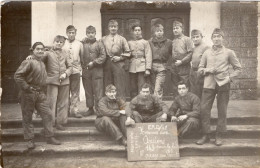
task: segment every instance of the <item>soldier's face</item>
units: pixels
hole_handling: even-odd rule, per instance
[[[223,37],[219,34],[213,34],[212,36],[212,40],[214,45],[218,46],[223,44]]]
[[[184,85],[178,85],[178,92],[180,96],[185,96],[188,92],[188,87],[187,89],[186,85],[182,84]]]
[[[192,40],[194,44],[195,45],[199,45],[202,41],[202,36],[199,34],[194,34],[196,35],[192,35]]]
[[[64,41],[58,40],[56,40],[56,42],[55,40],[53,44],[55,49],[61,49],[64,45]]]
[[[117,94],[116,90],[111,90],[105,93],[108,98],[111,99],[116,99],[116,92]]]
[[[141,92],[140,90],[140,94],[143,98],[147,98],[150,94],[150,89],[148,88],[142,88]]]
[[[33,51],[33,53],[36,57],[40,57],[43,56],[44,52],[44,46],[40,45],[37,45]]]
[[[67,31],[67,33],[66,33],[68,37],[69,41],[74,41],[75,39],[76,34],[76,30],[69,30],[71,31]]]
[[[87,38],[92,39],[94,39],[96,34],[96,32],[87,32],[86,34]]]
[[[141,27],[135,27],[133,32],[135,37],[139,37],[143,34],[142,33]]]
[[[179,26],[174,26],[173,29],[173,33],[176,37],[177,36],[182,34],[182,28]]]
[[[159,39],[163,37],[164,33],[165,32],[161,29],[157,29],[154,33],[156,38],[157,38]]]
[[[118,30],[118,25],[112,24],[110,24],[108,28],[110,32],[110,34],[116,34]]]

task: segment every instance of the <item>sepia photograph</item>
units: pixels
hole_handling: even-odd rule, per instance
[[[0,168],[260,168],[260,30],[258,26],[260,22],[260,3],[256,1],[176,1],[172,0],[130,1],[108,1],[104,0],[80,1],[28,1],[1,1],[1,35],[0,58],[1,62],[0,89],[1,110],[0,115],[1,122],[0,129]]]

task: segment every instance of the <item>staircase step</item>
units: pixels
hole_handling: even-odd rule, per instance
[[[54,129],[55,133],[55,136],[59,139],[66,142],[69,141],[107,141],[112,140],[110,137],[105,134],[100,132],[94,127],[67,127],[65,131],[61,131]],[[250,138],[255,139],[260,138],[260,125],[228,125],[227,128],[227,133],[223,134],[223,138],[234,138],[232,139]],[[22,128],[18,128],[16,129],[3,129],[2,132],[2,142],[20,142],[24,141],[23,136],[23,130]],[[45,141],[44,137],[40,134],[42,128],[36,128],[34,129],[35,135],[35,141],[39,141],[40,142]],[[201,135],[197,133],[186,138],[190,139],[193,138],[198,139]],[[214,138],[214,133],[216,129],[215,126],[212,126],[212,133],[211,137]]]
[[[227,121],[228,125],[260,125],[260,116],[258,117],[252,117],[242,116],[240,117],[231,117],[227,118]],[[66,126],[69,127],[85,127],[94,126],[94,124],[96,117],[97,116],[94,115],[90,116],[82,118],[68,118],[68,122]],[[22,119],[6,119],[1,121],[1,125],[2,129],[9,128],[21,128],[22,126]],[[42,122],[41,118],[34,118],[33,121],[34,127],[42,127]],[[215,126],[217,122],[217,118],[212,118],[211,120],[211,124]]]
[[[65,142],[61,145],[50,145],[43,142],[37,142],[35,150],[28,150],[25,142],[13,143],[3,143],[2,151],[4,156],[17,156],[22,155],[33,156],[37,156],[52,155],[56,157],[65,156],[71,156],[98,157],[126,157],[126,147],[119,145],[112,141],[100,141],[90,142],[84,141],[82,142]],[[186,140],[180,143],[180,154],[183,158],[183,156],[241,156],[260,155],[260,144],[259,140],[253,139],[225,139],[223,146],[214,146],[213,141],[208,144],[199,145],[194,144],[194,140]]]

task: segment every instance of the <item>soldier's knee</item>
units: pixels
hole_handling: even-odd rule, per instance
[[[188,118],[187,122],[190,124],[195,125],[199,124],[199,120],[196,118]]]

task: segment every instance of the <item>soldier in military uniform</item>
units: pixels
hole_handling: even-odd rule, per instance
[[[167,120],[168,107],[167,106],[158,96],[154,95],[151,94],[151,86],[146,83],[142,85],[140,93],[131,101],[127,109],[127,113],[130,114],[136,123],[151,122],[163,122]]]

